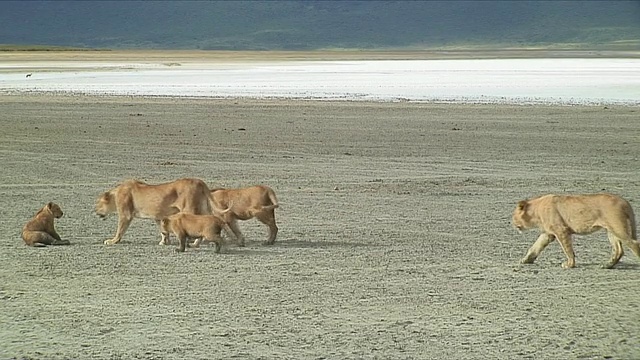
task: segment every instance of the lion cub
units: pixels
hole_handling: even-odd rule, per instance
[[[56,203],[50,202],[39,210],[33,218],[25,224],[21,233],[22,238],[27,245],[37,247],[43,247],[47,245],[70,245],[69,240],[62,240],[54,228],[54,218],[60,218],[64,215],[61,209]]]
[[[635,217],[631,206],[626,200],[616,195],[603,193],[601,194],[569,195],[558,195],[550,194],[531,199],[519,201],[513,213],[512,222],[519,231],[532,228],[539,228],[541,233],[521,262],[526,264],[533,263],[546,246],[555,239],[559,241],[567,260],[561,264],[563,268],[575,268],[575,256],[572,244],[572,234],[584,235],[592,233],[601,229],[606,229],[612,249],[611,259],[602,267],[613,268],[624,254],[623,244],[632,250],[634,254],[640,257],[640,244],[637,240]]]
[[[215,252],[219,253],[222,246],[222,239],[220,235],[223,228],[228,232],[232,231],[227,223],[221,218],[215,215],[198,215],[186,213],[177,213],[161,220],[161,233],[168,238],[169,233],[173,233],[179,240],[179,248],[175,251],[184,252],[187,244],[188,239],[202,239],[206,241],[215,243]]]

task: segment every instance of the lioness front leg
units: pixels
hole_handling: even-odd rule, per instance
[[[132,217],[125,217],[121,216],[118,220],[118,224],[117,231],[113,239],[106,240],[105,239],[104,244],[111,245],[116,244],[120,242],[124,234],[128,228],[132,220]]]
[[[549,234],[543,233],[538,238],[530,248],[525,256],[521,261],[521,263],[526,264],[532,264],[537,258],[542,251],[554,240],[554,236]]]
[[[560,244],[564,253],[567,258],[567,261],[563,262],[561,266],[564,268],[575,268],[575,254],[572,246],[572,242],[571,235],[565,234],[556,234],[555,236]]]

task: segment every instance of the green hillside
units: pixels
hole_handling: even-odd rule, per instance
[[[430,48],[448,46],[494,45],[499,46],[542,46],[557,45],[575,47],[608,46],[640,47],[640,1],[325,1],[299,0],[294,1],[0,1],[0,43],[23,45],[46,45],[99,48],[211,49],[254,50],[281,50],[403,48]]]

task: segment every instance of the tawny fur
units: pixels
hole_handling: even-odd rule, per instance
[[[152,185],[136,180],[127,180],[116,187],[104,193],[98,198],[95,209],[96,214],[104,218],[111,213],[118,213],[118,226],[115,236],[111,239],[105,240],[104,244],[115,244],[119,243],[134,218],[146,218],[155,220],[160,226],[160,220],[179,212],[195,214],[211,214],[211,208],[209,200],[209,190],[207,186],[202,180],[190,178],[184,178],[167,183]],[[169,244],[169,239],[163,233],[160,244]]]
[[[533,263],[543,249],[556,238],[559,242],[566,256],[567,260],[561,264],[563,268],[575,268],[575,256],[572,243],[572,234],[589,234],[604,228],[608,233],[608,237],[612,247],[612,254],[610,259],[603,267],[612,268],[617,264],[624,253],[622,244],[628,247],[640,258],[640,244],[637,240],[635,217],[632,207],[626,200],[616,195],[603,193],[601,194],[571,195],[546,195],[532,199],[519,201],[513,213],[512,222],[519,231],[536,227],[540,229],[541,234],[522,260],[522,263]]]
[[[237,221],[255,218],[264,224],[269,228],[269,233],[266,244],[271,245],[275,243],[278,230],[275,218],[275,209],[279,207],[277,198],[273,189],[265,185],[258,185],[248,187],[231,189],[219,188],[211,189],[210,196],[213,213],[221,217],[228,223],[236,238],[239,246],[245,246],[245,239],[239,228]],[[194,245],[198,245],[199,241],[197,239]]]
[[[54,227],[54,219],[59,219],[64,215],[58,204],[50,202],[37,212],[34,217],[25,224],[21,234],[22,238],[27,245],[37,247],[42,247],[48,245],[68,245],[71,243],[67,240],[62,240]]]
[[[179,239],[179,247],[176,251],[184,252],[186,248],[188,239],[201,239],[215,244],[215,252],[219,253],[223,244],[220,235],[223,228],[227,231],[232,231],[223,219],[215,215],[196,215],[192,214],[178,213],[161,220],[161,229],[162,233],[168,236],[171,232]]]

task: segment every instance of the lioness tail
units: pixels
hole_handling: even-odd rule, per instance
[[[635,216],[633,210],[631,206],[629,206],[629,210],[628,219],[631,230],[631,233],[632,237],[634,240],[638,240],[637,236],[637,232],[636,225]]]
[[[267,187],[268,196],[272,204],[272,205],[267,206],[263,207],[267,210],[271,210],[279,207],[279,203],[274,191],[269,187]]]

